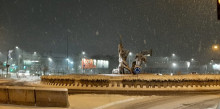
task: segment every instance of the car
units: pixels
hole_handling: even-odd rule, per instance
[[[30,72],[27,70],[28,71],[23,70],[19,70],[17,73],[17,77],[20,78],[30,76]]]
[[[164,74],[158,73],[154,74],[157,75],[162,76]]]
[[[119,74],[119,70],[120,69],[116,68],[112,70],[112,74]]]
[[[199,74],[196,72],[192,72],[189,74]]]

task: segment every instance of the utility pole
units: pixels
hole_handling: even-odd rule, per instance
[[[7,70],[7,77],[8,75],[8,70],[9,66],[8,62],[9,50],[7,52],[7,60],[6,64]]]
[[[67,36],[67,72],[69,72],[69,67],[68,69],[69,65],[68,64],[69,64],[68,53],[68,45],[69,47],[68,42],[69,42],[68,39],[68,34]]]

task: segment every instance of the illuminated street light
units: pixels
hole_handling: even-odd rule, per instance
[[[129,61],[128,65],[129,63],[129,67],[131,63],[130,62],[131,59],[130,59],[132,55],[132,52],[129,52]]]
[[[174,52],[172,55],[173,56],[175,56]]]
[[[34,52],[34,54],[35,56],[37,52]]]
[[[191,60],[192,61],[194,61],[193,57]]]
[[[85,52],[83,50],[82,54],[85,55]]]
[[[20,47],[16,46],[16,50],[17,49]]]
[[[172,63],[172,65],[174,68],[178,65],[176,63]]]
[[[189,61],[185,62],[187,63],[187,73],[189,71],[190,63]]]
[[[190,66],[190,62],[187,61],[187,68],[191,67]]]
[[[212,48],[212,50],[217,51],[215,50],[219,50],[219,45],[215,44],[217,45],[213,45]]]
[[[47,59],[51,62],[52,62],[52,59],[50,58]]]

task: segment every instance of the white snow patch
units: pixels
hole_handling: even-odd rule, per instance
[[[119,101],[114,102],[104,105],[101,106],[99,107],[93,109],[102,109],[115,105],[127,102],[135,100],[145,98],[143,97],[139,97],[137,98],[132,98]]]

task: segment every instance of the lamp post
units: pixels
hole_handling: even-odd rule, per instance
[[[190,62],[189,61],[185,62],[187,63],[187,72],[189,72]]]
[[[177,68],[177,64],[176,63],[172,63],[173,70],[173,74],[175,71],[176,66]]]
[[[7,77],[8,75],[8,70],[9,66],[8,62],[9,54],[9,49],[7,52],[7,59],[6,63],[7,71]]]
[[[83,58],[81,58],[81,64],[83,64],[82,67],[82,71],[83,69],[82,73],[85,73],[84,69],[85,65],[84,61],[83,63],[84,60],[82,59],[85,57],[85,50],[84,52],[83,50],[82,55]]]
[[[131,66],[130,59],[132,55],[132,52],[129,52],[129,66]]]
[[[52,58],[49,57],[48,59],[49,63],[48,61],[48,67],[50,71],[52,64],[52,60],[53,62]]]

